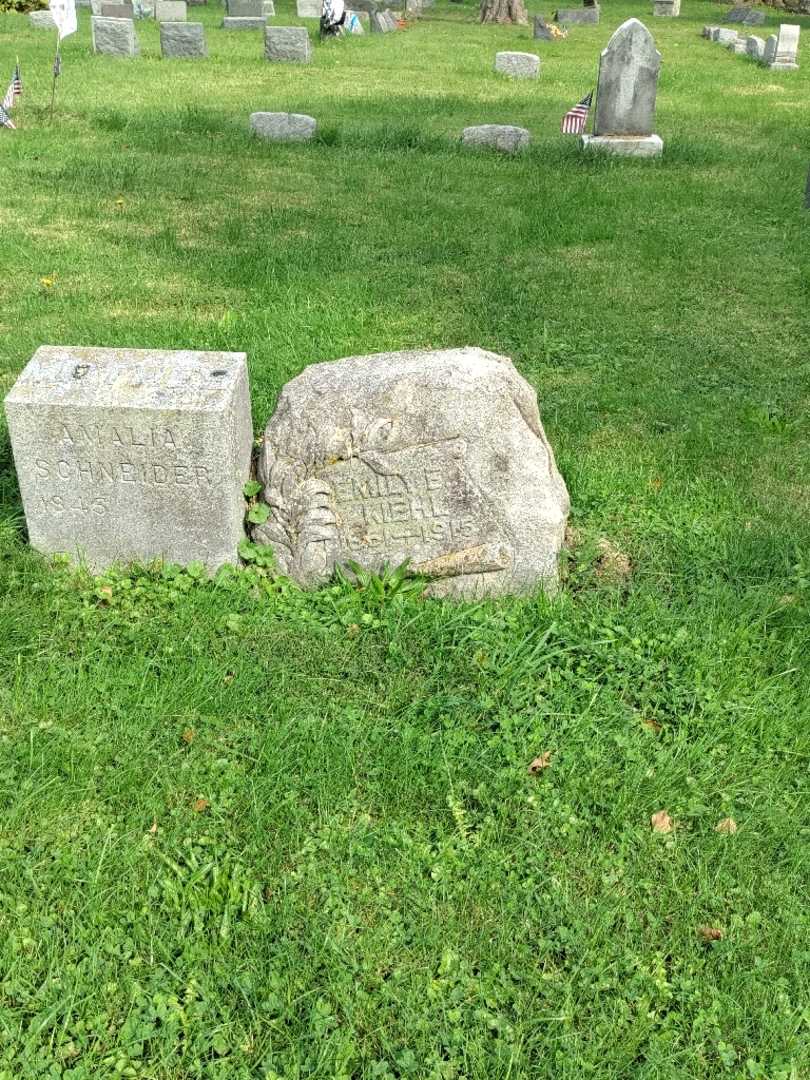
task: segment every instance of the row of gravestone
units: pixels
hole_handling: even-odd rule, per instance
[[[780,24],[778,35],[771,35],[766,41],[755,35],[742,36],[736,31],[714,26],[704,26],[702,36],[726,47],[736,54],[746,54],[773,70],[798,70],[798,51],[800,32],[800,26],[793,24]]]
[[[337,565],[357,563],[372,570],[409,561],[434,595],[478,597],[554,586],[569,504],[567,492],[541,424],[536,395],[507,358],[473,348],[365,356],[312,365],[285,387],[262,436],[256,461],[245,354],[47,347],[37,351],[7,395],[5,408],[30,543],[43,554],[65,554],[97,571],[114,563],[145,562],[201,563],[212,572],[256,551],[244,542],[246,517],[253,542],[272,547],[279,570],[307,588],[327,581]]]

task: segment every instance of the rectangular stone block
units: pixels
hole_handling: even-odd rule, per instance
[[[99,16],[91,16],[91,30],[92,44],[94,53],[125,57],[133,57],[138,55],[139,49],[133,21],[124,19]]]
[[[187,18],[187,8],[185,0],[156,0],[154,12],[155,18],[158,22],[185,22]]]
[[[565,25],[584,24],[599,24],[600,10],[599,6],[592,6],[579,9],[560,9],[554,13],[554,21]]]
[[[780,24],[774,58],[770,64],[771,68],[793,70],[798,68],[797,60],[800,31],[800,26],[796,24]]]
[[[101,8],[101,15],[105,17],[115,18],[134,19],[135,16],[133,4],[122,4],[102,3]]]
[[[162,22],[160,26],[160,33],[161,53],[164,58],[171,59],[192,59],[205,58],[208,54],[205,40],[203,23],[176,22]]]
[[[680,14],[680,0],[653,0],[653,15],[659,17],[678,17]]]
[[[40,29],[55,30],[56,24],[50,11],[45,9],[44,11],[34,11],[29,13],[29,22],[32,27]]]
[[[255,30],[264,29],[267,24],[267,20],[265,16],[248,17],[232,17],[226,16],[222,22],[222,29],[227,30]]]
[[[226,6],[227,10],[227,16],[234,18],[252,18],[264,16],[263,4],[262,0],[227,0]]]
[[[96,570],[117,562],[165,560],[184,564],[198,560],[212,570],[225,563],[237,563],[237,546],[243,535],[244,501],[242,488],[249,476],[252,434],[245,354],[41,346],[4,401],[31,545],[45,554],[64,553]]]
[[[312,48],[307,29],[303,27],[285,27],[267,26],[265,30],[265,58],[272,62],[286,62],[309,63],[312,58]]]
[[[320,19],[322,12],[322,4],[321,0],[297,0],[296,6],[297,16],[300,18],[311,18]]]

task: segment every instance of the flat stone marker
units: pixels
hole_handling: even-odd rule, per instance
[[[773,70],[799,70],[797,60],[800,32],[800,26],[795,24],[780,24],[774,56],[768,66]]]
[[[254,135],[262,139],[279,142],[302,142],[311,140],[315,135],[317,124],[313,117],[303,114],[299,114],[279,112],[257,112],[250,115],[250,128]]]
[[[600,9],[598,5],[574,9],[560,9],[554,13],[553,18],[555,22],[567,25],[582,24],[598,24],[600,17]]]
[[[441,351],[407,352],[355,357],[310,366],[282,390],[276,412],[266,427],[258,469],[262,499],[271,510],[267,523],[253,529],[254,540],[272,546],[281,571],[308,588],[328,581],[335,567],[354,561],[373,571],[409,560],[411,569],[430,578],[429,594],[468,597],[526,592],[540,585],[553,588],[569,503],[567,492],[540,422],[536,394],[508,359],[474,347]]]
[[[203,24],[183,22],[161,22],[160,27],[160,40],[162,56],[166,59],[198,59],[207,57],[208,53],[205,38]]]
[[[540,58],[535,54],[520,52],[497,52],[495,58],[495,71],[513,78],[537,78],[540,68]]]
[[[680,14],[680,0],[653,0],[653,15],[657,17],[678,17]]]
[[[91,29],[92,45],[94,53],[125,57],[136,57],[139,53],[139,48],[133,21],[116,18],[108,18],[100,16],[91,16]]]
[[[265,30],[265,58],[271,62],[286,62],[309,63],[312,58],[312,48],[307,29],[303,27],[285,27],[267,26]]]
[[[182,564],[201,560],[211,571],[225,563],[236,563],[245,507],[242,488],[249,476],[252,436],[245,354],[43,346],[35,353],[4,401],[31,545],[43,553],[83,557],[94,571],[115,562],[146,561],[159,558]]]
[[[322,12],[322,4],[321,0],[296,0],[296,13],[299,18],[309,18],[320,19]]]
[[[653,133],[657,87],[661,58],[649,31],[638,19],[630,18],[617,29],[601,54],[600,61],[593,135],[582,135],[582,145],[587,148],[627,156],[659,156],[663,150],[663,144],[659,136]]]
[[[112,4],[102,3],[101,8],[101,15],[105,17],[118,18],[134,19],[135,15],[133,4]]]
[[[266,28],[267,24],[267,20],[265,16],[250,17],[234,17],[224,16],[221,26],[225,30],[262,30]]]
[[[743,5],[739,5],[728,11],[722,20],[726,23],[738,23],[750,26],[763,25],[765,21],[765,12]]]
[[[155,19],[159,22],[185,22],[187,18],[187,9],[186,0],[157,0],[154,11]]]
[[[33,11],[29,13],[29,24],[33,27],[38,29],[55,30],[56,24],[50,11],[45,9],[44,11]]]
[[[531,138],[528,130],[522,127],[509,125],[487,124],[467,127],[463,130],[461,140],[463,146],[475,148],[482,147],[494,149],[506,153],[515,153],[528,147]]]

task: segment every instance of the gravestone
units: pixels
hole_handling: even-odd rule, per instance
[[[56,24],[50,11],[45,9],[44,11],[33,11],[29,13],[29,24],[33,27],[38,29],[55,30]]]
[[[747,51],[746,39],[742,37],[738,36],[736,40],[732,42],[728,45],[728,49],[737,55],[744,55]]]
[[[327,582],[336,567],[353,561],[373,571],[409,561],[412,570],[429,578],[429,594],[468,597],[526,592],[540,585],[554,588],[569,499],[540,421],[535,392],[507,359],[474,347],[432,352],[407,352],[356,357],[312,365],[285,386],[265,431],[257,474],[270,517],[253,531],[254,540],[272,546],[281,571],[307,588]]]
[[[776,55],[777,39],[777,35],[770,35],[766,40],[763,58],[763,63],[769,66],[773,61]]]
[[[708,26],[704,26],[702,31],[701,36],[707,39],[712,39],[714,32],[719,28],[714,26],[710,26],[706,25]]]
[[[766,17],[764,12],[745,5],[740,5],[731,9],[724,17],[723,21],[726,23],[738,23],[750,26],[763,25]]]
[[[236,17],[224,16],[221,26],[225,30],[264,30],[267,25],[267,20],[265,16],[249,17]]]
[[[266,14],[263,7],[263,0],[227,0],[226,6],[227,16],[234,18],[252,18],[261,17]]]
[[[381,13],[381,17],[386,21],[389,31],[394,31],[398,30],[398,25],[396,17],[389,9],[387,9]]]
[[[598,5],[588,7],[584,7],[579,9],[561,9],[555,12],[553,17],[555,22],[567,25],[578,24],[598,24],[600,16],[600,9]]]
[[[263,0],[262,7],[262,14],[267,18],[275,16],[275,11],[274,0]]]
[[[134,19],[135,15],[133,4],[114,4],[102,3],[101,8],[101,15],[105,17],[117,18]]]
[[[723,28],[719,28],[714,38],[716,42],[724,46],[728,46],[736,41],[738,37],[737,31]]]
[[[533,35],[534,39],[551,41],[555,40],[555,36],[546,21],[542,16],[538,15],[534,17],[533,26]]]
[[[370,31],[373,33],[388,33],[391,29],[390,25],[385,17],[383,12],[370,12]]]
[[[495,58],[495,71],[513,78],[537,78],[540,68],[540,58],[535,54],[520,52],[497,52]]]
[[[515,153],[528,147],[530,140],[530,134],[528,130],[521,127],[509,125],[485,124],[465,128],[462,133],[461,141],[463,146],[474,148],[482,147],[494,149],[506,153]]]
[[[751,35],[745,39],[747,54],[760,62],[764,57],[765,41],[761,38],[755,35]]]
[[[155,18],[158,22],[185,22],[187,18],[187,11],[186,0],[156,0],[154,12]]]
[[[285,62],[308,63],[312,61],[312,48],[307,29],[303,27],[283,27],[267,26],[265,30],[265,58],[272,62]]]
[[[774,57],[769,63],[770,70],[798,70],[797,60],[800,31],[799,25],[791,24],[782,24],[779,28]]]
[[[638,19],[630,18],[617,29],[601,54],[598,79],[593,135],[582,135],[582,145],[590,149],[628,156],[659,156],[663,150],[662,140],[654,131],[656,97],[661,58],[649,31]]]
[[[653,15],[657,17],[678,17],[680,14],[680,0],[653,0]]]
[[[100,16],[91,16],[91,29],[92,47],[94,53],[123,57],[136,57],[139,53],[139,48],[133,21],[116,18],[108,18]]]
[[[31,545],[41,552],[83,557],[93,570],[113,563],[160,558],[179,563],[202,561],[210,570],[237,561],[237,546],[243,535],[244,500],[241,488],[249,477],[252,436],[245,354],[42,346],[35,354],[4,401]]]
[[[205,38],[203,24],[183,22],[161,22],[160,27],[160,40],[162,56],[167,59],[193,59],[204,58],[208,55]]]
[[[296,10],[298,18],[309,18],[320,19],[322,12],[322,4],[321,0],[296,0]]]
[[[299,114],[279,112],[257,112],[250,115],[250,130],[258,137],[267,141],[282,142],[301,142],[311,140],[315,135],[317,124],[313,117],[303,114]]]

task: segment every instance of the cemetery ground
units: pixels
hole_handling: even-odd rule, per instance
[[[701,25],[718,22],[718,6],[686,0],[680,19],[650,19],[646,6],[606,1],[600,26],[573,27],[566,43],[532,42],[529,28],[478,26],[471,6],[440,5],[409,31],[318,45],[309,67],[265,64],[260,34],[220,32],[221,8],[189,9],[207,27],[209,61],[161,62],[156,26],[138,22],[142,57],[127,62],[89,54],[89,12],[66,43],[54,124],[46,122],[53,41],[18,16],[0,16],[0,55],[8,75],[19,52],[25,87],[18,132],[0,131],[0,389],[5,393],[40,343],[243,350],[249,355],[256,432],[262,429],[282,385],[310,362],[375,351],[475,344],[509,355],[538,391],[543,420],[572,497],[572,536],[559,595],[465,604],[424,600],[401,573],[303,592],[274,576],[261,554],[246,571],[206,580],[197,568],[131,569],[94,578],[49,564],[28,549],[6,428],[0,426],[0,1077],[272,1078],[717,1077],[786,1080],[810,1074],[808,907],[810,655],[810,215],[800,210],[808,159],[809,55],[803,46],[800,72],[775,74],[699,38]],[[557,133],[561,115],[594,85],[598,53],[620,21],[634,14],[650,25],[663,56],[657,128],[666,145],[661,161],[588,159]],[[320,133],[308,146],[267,146],[247,138],[248,114],[264,108],[311,113]],[[523,124],[533,132],[532,148],[515,158],[458,149],[461,128],[483,122]],[[540,52],[540,80],[510,83],[491,71],[498,48]],[[278,0],[276,23],[295,23],[288,0]],[[767,34],[786,17],[769,10]]]

